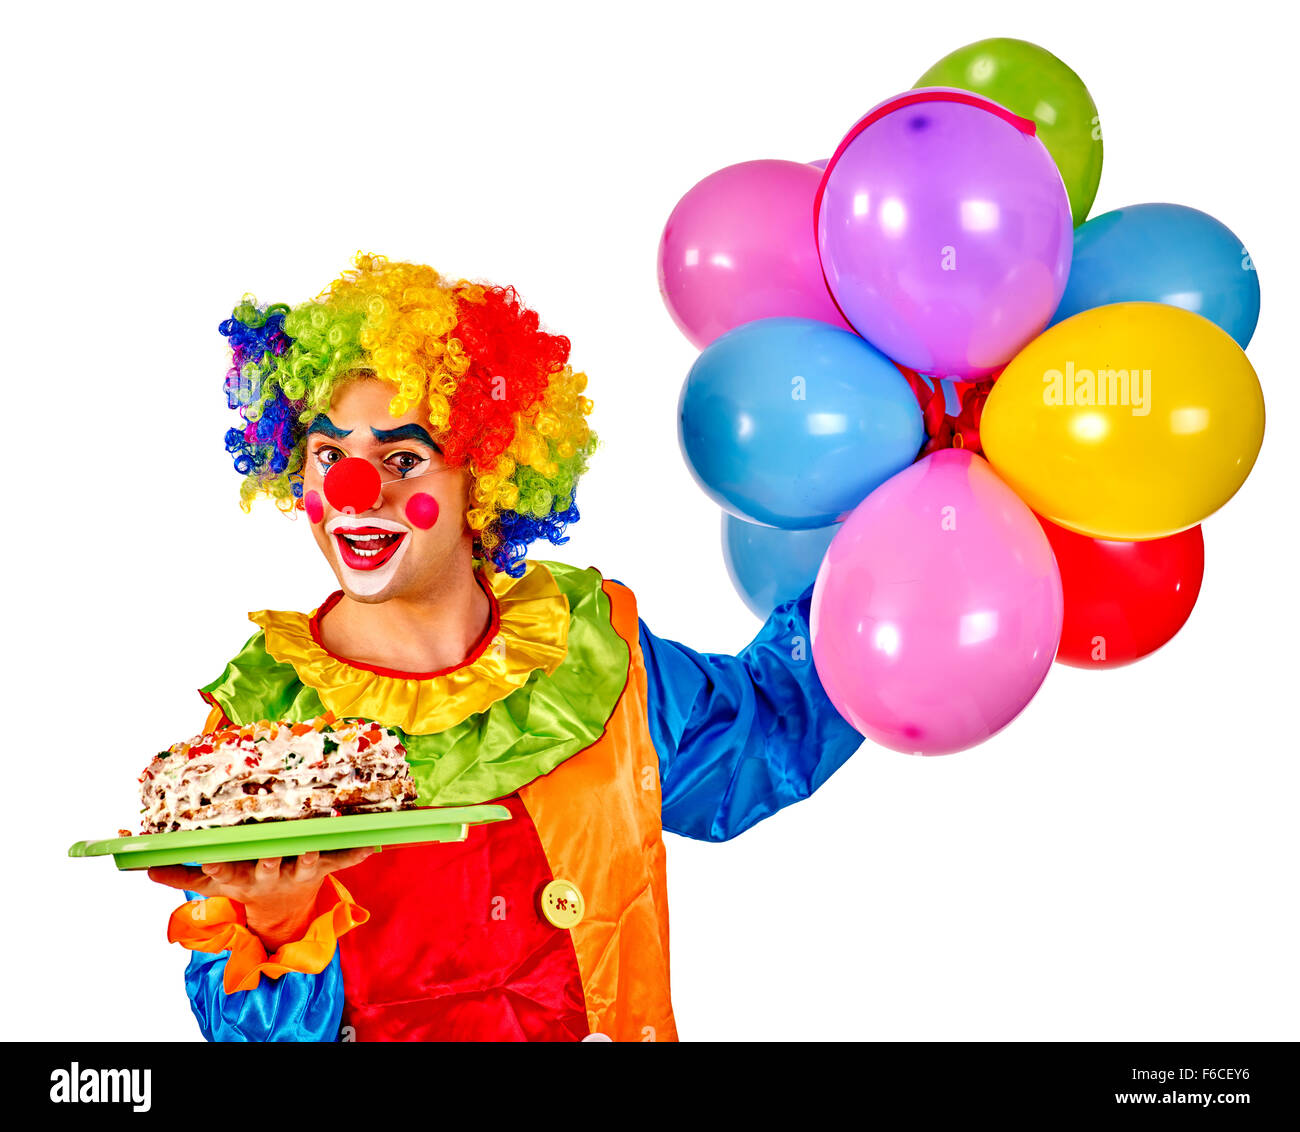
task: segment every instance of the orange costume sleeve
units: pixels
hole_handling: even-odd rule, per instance
[[[203,734],[211,733],[231,723],[221,706],[214,703],[202,728]]]
[[[246,926],[244,907],[240,903],[221,896],[189,901],[173,912],[168,925],[168,940],[193,951],[213,953],[230,950],[222,984],[227,994],[254,989],[263,974],[274,980],[289,971],[315,974],[324,970],[333,958],[338,938],[369,919],[368,911],[354,903],[345,886],[332,875],[327,875],[317,894],[313,919],[300,940],[285,944],[269,957],[260,938]]]

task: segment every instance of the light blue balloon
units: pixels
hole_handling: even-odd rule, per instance
[[[905,378],[883,354],[854,334],[822,322],[798,318],[770,318],[743,324],[708,344],[686,378],[679,403],[679,438],[686,461],[698,483],[715,502],[739,518],[788,529],[814,529],[840,520],[870,492],[913,461],[925,437],[920,408]]]
[[[1217,324],[1245,348],[1253,335],[1259,315],[1260,289],[1253,263],[1238,237],[1218,220],[1196,209],[1168,203],[1150,203],[1125,207],[1095,217],[1075,230],[1073,259],[1065,292],[1054,317],[1053,325],[1081,311],[1119,302],[1155,301],[1192,311]]]
[[[815,579],[826,550],[841,524],[806,530],[787,530],[748,522],[723,511],[722,516],[722,542],[724,559],[728,573],[737,592],[752,612],[765,619],[777,605],[800,596]]]

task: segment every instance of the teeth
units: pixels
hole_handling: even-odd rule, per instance
[[[348,534],[340,531],[338,532],[348,545],[353,554],[365,558],[375,557],[385,552],[388,548],[388,543],[398,536],[391,534]],[[385,539],[385,544],[371,549],[361,549],[360,544],[378,542]]]

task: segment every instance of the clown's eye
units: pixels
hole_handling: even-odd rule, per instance
[[[337,448],[331,446],[323,445],[315,451],[314,457],[319,468],[326,469],[343,458],[343,453]]]
[[[409,473],[416,470],[426,463],[427,459],[408,451],[402,451],[393,454],[385,461],[386,465],[404,477]]]

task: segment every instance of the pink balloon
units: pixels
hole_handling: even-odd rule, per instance
[[[667,222],[660,242],[658,269],[661,294],[676,324],[700,350],[729,329],[756,319],[785,316],[813,318],[850,330],[829,294],[818,258],[812,208],[822,173],[808,163],[771,159],[746,162],[721,169],[699,182],[678,202]]]
[[[840,714],[869,739],[898,751],[930,755],[956,752],[989,738],[1019,714],[1039,688],[1054,659],[1064,619],[1061,581],[1051,546],[1030,509],[996,476],[984,460],[960,448],[937,451],[886,481],[854,509],[829,547],[815,583],[811,609],[812,653],[822,683]]]

